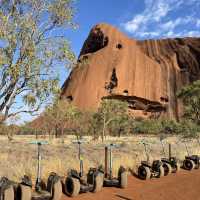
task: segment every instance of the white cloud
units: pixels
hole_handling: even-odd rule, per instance
[[[160,33],[158,32],[139,32],[139,35],[142,37],[152,37],[159,36]]]
[[[141,15],[137,15],[132,21],[128,21],[126,24],[126,30],[130,32],[134,32],[137,31],[137,30],[142,23],[145,23],[146,19],[145,20],[145,16]]]
[[[181,25],[185,25],[192,22],[195,22],[195,20],[192,16],[188,16],[184,18],[181,18],[181,17],[174,20],[171,20],[164,23],[160,25],[160,27],[163,31],[168,30],[169,30],[173,31],[176,27]]]
[[[187,36],[192,37],[200,36],[200,31],[189,31],[187,34]]]
[[[200,19],[197,19],[196,24],[197,27],[200,27]]]
[[[182,36],[181,32],[175,29],[182,28],[182,26],[188,27],[190,25],[194,25],[194,27],[200,27],[200,20],[198,16],[194,12],[194,8],[199,7],[200,10],[200,0],[191,0],[187,1],[183,0],[144,0],[145,8],[140,14],[134,15],[132,19],[122,24],[123,28],[134,36],[138,38],[155,37],[163,37]],[[182,8],[190,8],[193,7],[193,10],[190,12],[187,9],[187,13],[192,13],[191,15],[181,16],[184,9]],[[171,17],[171,12],[176,12],[176,16],[180,13],[180,16],[176,17]],[[194,31],[196,30],[188,30],[188,32]],[[194,32],[198,34],[198,31]]]

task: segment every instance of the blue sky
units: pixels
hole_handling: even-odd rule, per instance
[[[72,49],[78,58],[78,56],[81,48],[91,29],[95,24],[103,22],[108,23],[119,28],[119,29],[130,37],[137,39],[158,38],[193,36],[200,37],[200,0],[76,0],[75,7],[76,7],[75,20],[79,27],[77,30],[73,30],[67,29],[62,33],[70,40]],[[69,73],[69,72],[61,66],[57,66],[57,68],[60,73],[60,85],[62,85]],[[32,118],[24,115],[22,120],[29,120]]]

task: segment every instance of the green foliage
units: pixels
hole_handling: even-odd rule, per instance
[[[128,114],[125,114],[117,116],[116,115],[116,119],[111,122],[108,128],[109,128],[109,131],[110,135],[114,136],[118,136],[120,137],[122,135],[128,135],[130,133],[131,125],[132,121],[129,115]]]
[[[178,124],[175,120],[168,120],[164,119],[166,120],[160,120],[161,126],[162,127],[161,132],[165,134],[181,134],[182,130],[182,126],[179,122]]]
[[[47,108],[43,115],[43,120],[44,130],[45,128],[50,135],[53,129],[54,130],[55,130],[57,136],[59,131],[60,132],[62,136],[64,133],[64,129],[67,128],[73,128],[78,126],[80,118],[81,118],[82,114],[77,107],[76,107],[71,104],[66,100],[58,100],[51,106],[47,107]]]
[[[183,117],[192,121],[195,123],[200,124],[200,80],[194,82],[190,85],[183,87],[179,93],[178,92],[178,97],[182,99],[184,104],[185,109]]]
[[[102,101],[99,109],[95,117],[100,120],[97,122],[102,125],[102,140],[104,140],[105,135],[106,137],[107,132],[106,132],[110,125],[115,124],[115,127],[118,127],[118,129],[122,129],[120,131],[122,130],[124,125],[125,125],[125,117],[127,113],[128,105],[127,103],[122,101],[116,100],[109,100],[106,99]]]
[[[67,28],[77,28],[73,22],[74,9],[73,8],[73,0],[56,0],[52,1],[46,0],[4,0],[0,2],[0,40],[4,45],[0,49],[0,111],[4,116],[3,120],[14,115],[21,113],[32,113],[36,112],[40,109],[41,105],[49,101],[54,93],[59,91],[58,83],[59,79],[59,75],[56,65],[71,67],[74,61],[75,57],[71,50],[69,43],[64,35]],[[18,111],[11,109],[18,102],[23,102],[17,110]],[[57,31],[58,29],[63,31]]]
[[[199,137],[200,127],[200,126],[195,123],[194,123],[190,121],[182,121],[180,124],[180,126],[181,132],[180,132],[183,137],[188,138],[197,138]]]
[[[135,121],[133,124],[133,133],[140,134],[145,134],[164,135],[180,135],[184,137],[189,137],[193,138],[198,136],[200,130],[200,126],[190,121],[182,121],[179,123],[173,120],[154,120],[147,119],[143,120]]]
[[[145,134],[157,134],[161,132],[162,130],[162,126],[160,122],[161,121],[156,120],[144,119],[146,120],[136,121],[133,125],[133,131],[134,133]]]

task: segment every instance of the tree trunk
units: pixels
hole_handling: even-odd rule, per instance
[[[103,125],[102,138],[102,142],[104,142],[105,133],[106,125],[105,116],[103,120]]]
[[[35,136],[37,140],[38,138],[38,133],[36,129],[35,131]]]
[[[55,136],[57,139],[58,135],[58,128],[56,124],[55,129]]]
[[[64,145],[64,129],[65,128],[61,127],[61,140]]]

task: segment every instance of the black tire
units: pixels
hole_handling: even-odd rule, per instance
[[[171,165],[167,163],[163,163],[163,165],[162,165],[164,169],[164,176],[166,176],[172,173],[172,169]]]
[[[159,169],[158,174],[158,178],[165,176],[164,175],[164,170],[163,166],[160,166]]]
[[[47,184],[47,190],[51,195],[51,200],[60,200],[62,195],[62,184],[59,176],[55,173],[51,173],[48,179]]]
[[[16,199],[19,200],[31,200],[32,198],[32,188],[30,186],[22,185],[24,184],[19,184],[19,186],[17,188]]]
[[[77,196],[79,194],[80,190],[80,183],[79,179],[74,178],[70,177],[67,177],[65,181],[65,192],[68,196],[73,197]]]
[[[143,180],[146,180],[151,178],[151,173],[150,168],[142,165],[140,167],[139,165],[138,172],[138,177]]]
[[[128,181],[128,177],[126,176],[128,176],[126,171],[121,173],[120,182],[120,188],[124,188],[123,189],[127,187]]]
[[[0,194],[3,196],[1,198],[4,200],[14,200],[15,198],[14,187],[11,185],[10,187],[4,190],[3,194]]]
[[[56,182],[53,186],[52,191],[52,196],[51,200],[60,200],[62,196],[62,186],[61,181]]]
[[[195,165],[194,161],[189,159],[185,159],[183,162],[183,168],[187,170],[193,170],[195,166]]]
[[[94,185],[94,189],[91,191],[95,193],[101,191],[103,186],[103,178],[102,173],[99,173],[95,178]]]

